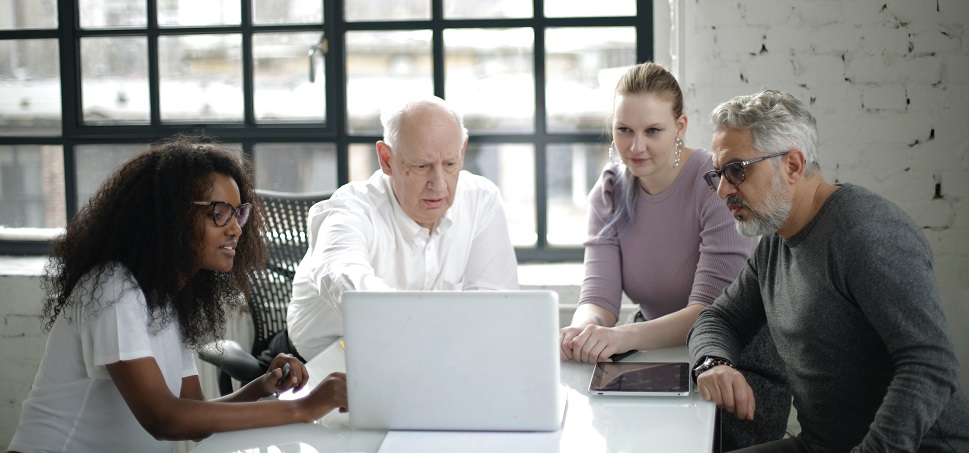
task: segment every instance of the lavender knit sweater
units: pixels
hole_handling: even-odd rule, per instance
[[[585,277],[581,290],[580,303],[593,303],[607,308],[618,317],[623,290],[639,306],[646,320],[655,319],[694,304],[710,305],[737,276],[756,246],[757,240],[738,235],[728,209],[703,180],[702,174],[713,168],[710,151],[697,149],[692,154],[671,186],[660,195],[650,195],[640,189],[636,198],[635,215],[631,223],[613,239],[595,239],[603,225],[609,220],[619,196],[615,189],[618,167],[607,166],[590,194],[589,239],[585,245]]]

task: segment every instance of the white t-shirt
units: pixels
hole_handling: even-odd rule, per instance
[[[499,190],[490,180],[464,171],[460,173],[452,204],[431,233],[405,214],[392,191],[389,177],[378,170],[366,181],[349,183],[337,190],[332,197],[311,207],[308,214],[308,234],[309,250],[297,268],[287,318],[289,336],[300,355],[309,360],[342,335],[343,331],[340,298],[345,291],[366,290],[518,290],[517,263]]]
[[[198,374],[192,351],[184,345],[177,322],[171,321],[159,331],[156,325],[150,326],[144,294],[123,266],[117,265],[108,269],[95,285],[91,278],[74,288],[71,298],[85,302],[81,308],[68,307],[56,321],[49,335],[44,356],[27,400],[23,404],[20,422],[9,449],[22,452],[173,452],[174,443],[155,439],[141,427],[108,374],[105,364],[153,356],[170,390],[176,396],[180,394],[182,378]],[[91,305],[92,288],[99,301]]]

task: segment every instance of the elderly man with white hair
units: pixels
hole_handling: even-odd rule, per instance
[[[385,137],[375,145],[381,168],[365,181],[348,183],[337,190],[330,199],[314,205],[309,211],[308,222],[309,249],[297,269],[287,319],[291,346],[299,356],[309,360],[342,335],[341,295],[347,291],[426,290],[518,290],[517,265],[499,190],[490,180],[462,170],[468,135],[461,115],[439,98],[431,97],[407,102],[401,108],[381,115]]]

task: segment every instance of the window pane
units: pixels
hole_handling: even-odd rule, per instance
[[[241,61],[241,37],[237,34],[221,35],[161,36],[159,40],[160,107],[162,121],[242,120],[243,116],[242,66]]]
[[[63,228],[66,224],[63,154],[62,147],[58,145],[14,145],[12,146],[0,146],[0,227],[13,228]]]
[[[500,189],[508,222],[512,244],[516,246],[535,247],[537,234],[536,224],[535,171],[535,156],[534,147],[529,144],[475,144],[472,136],[466,151],[463,169],[487,178],[496,184]]]
[[[81,64],[83,119],[84,123],[107,124],[148,124],[150,119],[150,101],[148,81],[147,37],[93,37],[81,39]]]
[[[199,26],[222,25],[238,25],[241,21],[241,0],[220,0],[216,1],[210,0],[203,1],[193,0],[157,0],[158,24],[162,26]]]
[[[604,130],[606,119],[612,111],[614,89],[618,79],[627,67],[636,63],[636,36],[634,27],[591,27],[587,28],[555,28],[546,30],[546,89],[547,127],[550,132],[599,132]]]
[[[384,21],[427,20],[431,18],[431,0],[382,0],[379,4],[371,0],[346,0],[344,8],[345,17],[346,21]]]
[[[83,208],[104,182],[118,167],[136,155],[146,151],[149,146],[140,144],[113,144],[79,145],[75,147],[78,192],[77,201],[79,208]],[[216,143],[214,146],[235,151],[241,156],[241,145],[237,143]]]
[[[53,39],[29,39],[27,40],[0,40],[0,135],[8,136],[27,135],[61,135],[61,94],[60,87],[58,42]]]
[[[619,16],[634,16],[637,14],[636,5],[636,0],[613,0],[594,2],[586,0],[545,0],[544,5],[545,17],[596,17]]]
[[[547,239],[550,246],[560,246],[575,247],[580,246],[587,238],[587,197],[608,160],[608,145],[598,144],[556,144],[548,146],[547,160],[548,232]]]
[[[431,32],[427,30],[413,31],[377,32],[346,32],[347,96],[348,132],[380,134],[381,130],[379,116],[381,109],[412,97],[433,94],[431,43]]]
[[[444,31],[446,84],[445,88],[446,98],[465,114],[466,127],[473,132],[532,132],[534,128],[534,117],[535,105],[533,55],[534,35],[531,29],[516,28],[512,29],[452,29]]]
[[[287,143],[283,144],[258,144],[253,147],[255,164],[256,184],[257,188],[275,191],[300,193],[309,192],[329,191],[337,188],[337,162],[335,145],[315,143]]]
[[[57,0],[0,0],[0,30],[45,29],[52,29],[58,27],[57,14]]]
[[[253,35],[253,76],[255,89],[254,98],[256,120],[263,122],[301,121],[326,122],[326,102],[324,60],[321,53],[318,57],[307,58],[308,50],[320,40],[320,34],[316,32],[308,33],[263,33]],[[312,70],[313,81],[311,81],[309,64],[316,65]]]
[[[483,18],[529,18],[533,16],[533,0],[506,0],[498,2],[470,2],[466,0],[444,0],[444,15],[446,19]]]
[[[78,8],[80,16],[81,28],[118,27],[145,27],[147,23],[147,7],[146,0],[78,0]]]
[[[380,168],[375,145],[373,144],[356,144],[350,144],[349,149],[349,181],[362,181],[367,179],[376,171]]]
[[[78,207],[83,208],[108,176],[112,174],[118,166],[137,154],[145,150],[146,146],[142,144],[128,144],[116,145],[101,144],[97,145],[80,145],[74,148],[76,152],[77,182],[78,191],[77,198]]]
[[[252,0],[253,22],[257,24],[321,24],[323,20],[323,9],[321,0]]]

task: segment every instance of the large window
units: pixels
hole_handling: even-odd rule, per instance
[[[506,0],[498,2],[435,0],[0,0],[0,139],[0,253],[44,253],[48,236],[62,230],[116,165],[157,138],[180,132],[208,134],[254,158],[258,188],[291,192],[329,191],[348,181],[366,179],[377,167],[373,143],[380,139],[380,107],[415,94],[436,94],[463,110],[471,137],[464,168],[493,180],[503,191],[512,239],[521,260],[578,260],[586,231],[586,198],[604,163],[614,83],[626,66],[652,58],[652,3],[644,0]]]

